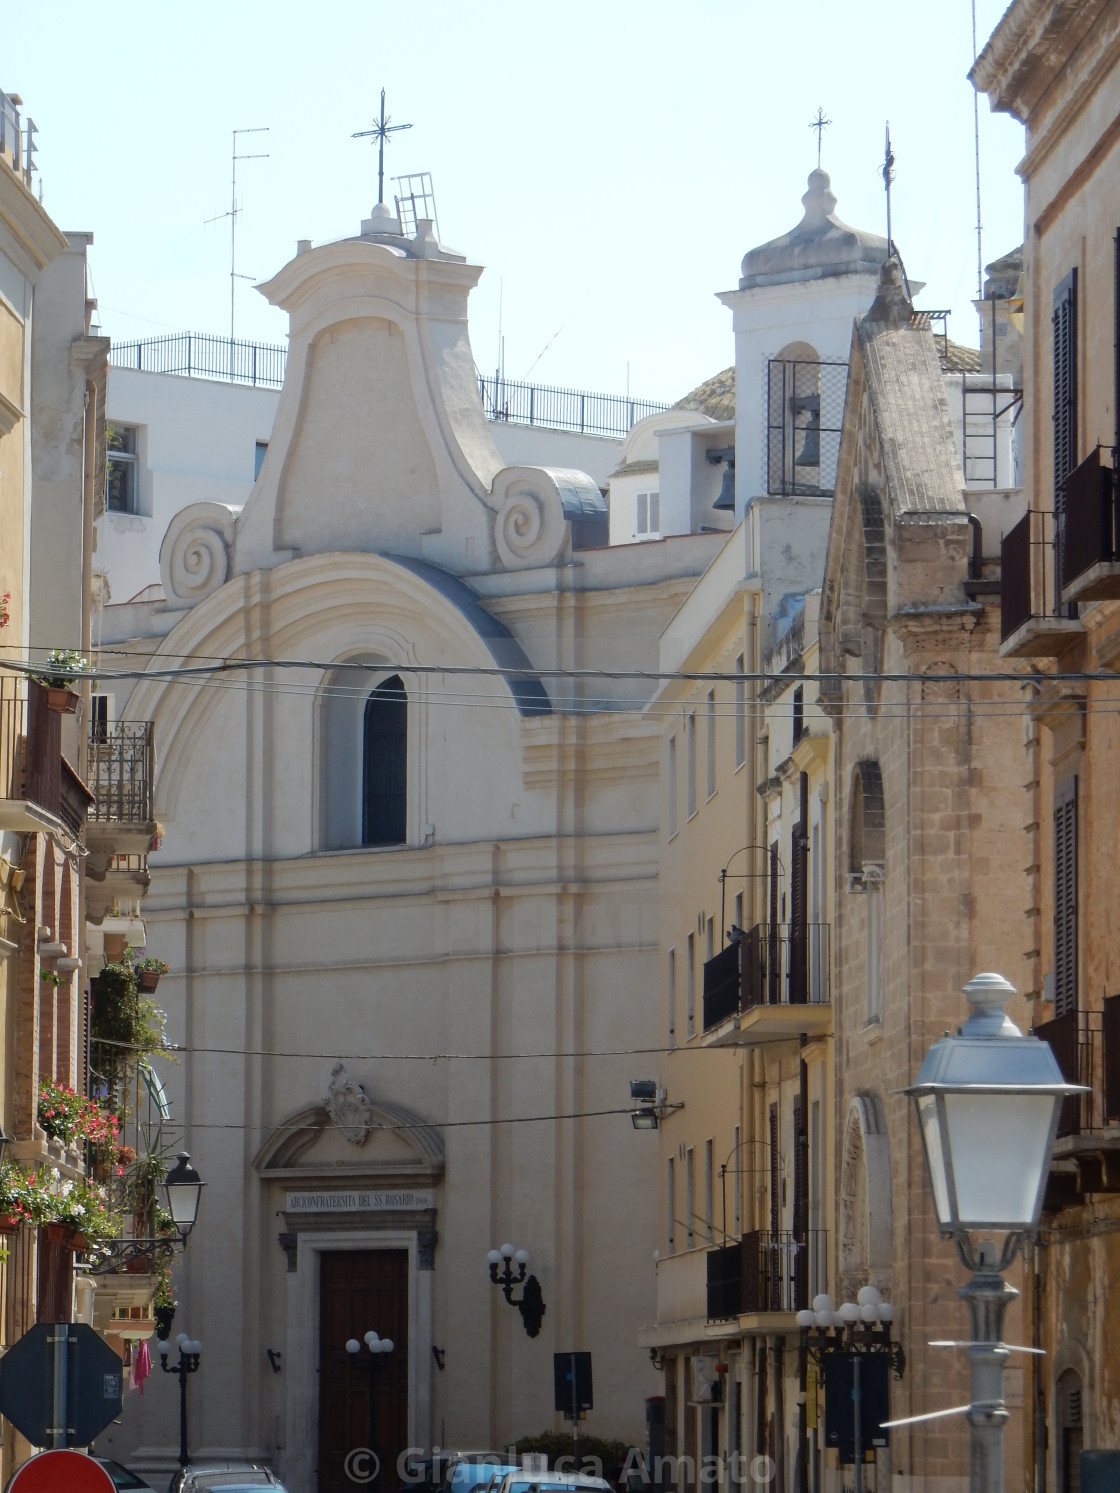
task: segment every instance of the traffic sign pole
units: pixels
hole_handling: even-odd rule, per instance
[[[53,1343],[53,1378],[51,1446],[56,1449],[67,1446],[68,1372],[69,1329],[66,1325],[56,1329],[49,1340]]]

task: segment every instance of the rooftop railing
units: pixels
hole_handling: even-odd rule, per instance
[[[36,149],[34,141],[37,130],[33,121],[28,117],[25,122],[21,119],[18,95],[8,95],[0,89],[0,159],[16,174],[21,178],[30,190],[32,183],[32,174],[35,169],[35,157]]]
[[[480,374],[477,382],[487,420],[623,439],[636,422],[669,408],[665,404],[621,396],[518,382]],[[112,344],[109,357],[111,366],[152,373],[227,381],[249,386],[279,389],[284,383],[288,348],[279,344],[258,344],[206,334],[184,333]]]

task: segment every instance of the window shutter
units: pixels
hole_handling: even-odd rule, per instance
[[[1077,866],[1078,854],[1077,811],[1077,778],[1075,777],[1056,792],[1054,816],[1054,952],[1055,966],[1054,1015],[1060,1017],[1077,1010],[1078,1002],[1077,980],[1078,968]]]
[[[800,802],[801,816],[792,829],[790,893],[790,973],[789,999],[791,1004],[803,1003],[807,1000],[808,950],[808,781],[807,774],[800,773]]]
[[[770,1160],[769,1176],[770,1186],[770,1226],[772,1237],[775,1239],[781,1228],[781,1173],[779,1139],[779,1125],[778,1108],[776,1104],[772,1104],[769,1109],[769,1138]]]
[[[780,1004],[780,977],[779,882],[780,868],[778,842],[773,842],[770,847],[769,860],[769,919],[767,957],[768,961],[767,976],[767,1001],[771,1004]]]
[[[1077,464],[1076,294],[1077,288],[1077,272],[1074,268],[1055,290],[1053,305],[1053,413],[1055,514],[1060,515],[1064,510],[1064,492],[1066,480]]]

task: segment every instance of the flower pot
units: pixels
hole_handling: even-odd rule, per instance
[[[141,992],[149,994],[154,993],[158,986],[161,976],[159,971],[140,969],[138,973],[138,985]]]
[[[16,1232],[20,1226],[21,1220],[18,1216],[0,1213],[0,1235],[10,1235]]]
[[[65,686],[47,686],[47,704],[49,709],[59,713],[71,714],[75,712],[79,701],[79,695]]]
[[[56,1244],[67,1245],[74,1232],[69,1224],[58,1222],[51,1222],[42,1226],[47,1240],[50,1244]]]
[[[83,1252],[88,1249],[89,1245],[88,1239],[78,1231],[73,1230],[66,1241],[66,1247],[75,1253]]]

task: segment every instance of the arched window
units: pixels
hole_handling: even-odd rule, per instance
[[[400,675],[394,675],[379,684],[368,697],[364,710],[362,774],[362,845],[400,845],[406,841],[407,779],[407,697]]]

